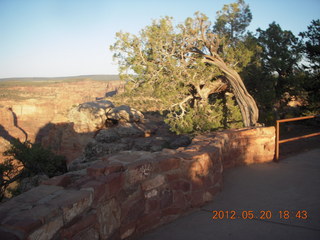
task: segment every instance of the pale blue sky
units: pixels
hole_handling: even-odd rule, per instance
[[[94,74],[117,74],[117,66],[112,60],[112,54],[109,50],[109,46],[115,41],[115,33],[121,30],[127,32],[136,33],[145,26],[151,23],[151,19],[157,19],[166,15],[174,17],[176,23],[183,22],[185,18],[192,16],[195,11],[202,11],[214,22],[216,11],[220,10],[224,4],[228,4],[236,0],[109,0],[0,0],[0,78],[11,77],[44,77],[67,76]],[[295,34],[306,30],[312,19],[320,19],[320,0],[245,0],[249,5],[254,18],[249,28],[253,32],[259,27],[265,30],[272,21],[276,21],[283,29],[290,30]]]

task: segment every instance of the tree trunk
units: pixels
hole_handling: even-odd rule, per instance
[[[234,70],[231,67],[227,66],[225,62],[216,54],[212,56],[204,54],[198,50],[196,51],[205,57],[205,62],[210,63],[216,66],[225,74],[227,79],[231,86],[237,102],[241,111],[242,116],[245,127],[256,126],[257,124],[259,113],[258,108],[254,99],[248,92],[239,74]]]
[[[245,127],[254,126],[258,125],[257,124],[259,113],[258,108],[255,101],[251,95],[248,92],[241,78],[237,72],[232,69],[228,68],[224,69],[222,67],[221,69],[225,74],[231,85],[237,102],[240,108],[242,114],[243,120]]]

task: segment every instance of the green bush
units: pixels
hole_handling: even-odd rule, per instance
[[[230,94],[225,94],[222,98],[218,96],[214,98],[210,99],[210,103],[202,105],[201,104],[196,107],[189,106],[185,109],[186,111],[182,117],[181,115],[181,111],[177,110],[177,108],[167,114],[165,121],[171,128],[170,129],[178,134],[200,133],[218,130],[220,129],[237,128],[243,127],[242,116],[239,108],[236,104],[232,94],[228,93]]]
[[[22,142],[18,139],[14,139],[11,144],[8,150],[7,150],[2,154],[7,157],[4,163],[0,164],[0,201],[4,196],[4,194],[10,184],[14,182],[19,181],[27,177],[32,177],[36,175],[45,175],[49,177],[60,175],[66,172],[67,170],[65,157],[56,155],[48,149],[44,148],[39,144],[34,144],[28,141]]]
[[[19,139],[15,139],[10,146],[8,150],[4,152],[4,156],[11,157],[12,160],[15,159],[19,161],[23,166],[25,172],[27,176],[33,176],[39,174],[43,174],[49,177],[60,175],[67,171],[65,157],[56,155],[48,149],[44,148],[39,144],[34,144],[28,141],[22,143]]]

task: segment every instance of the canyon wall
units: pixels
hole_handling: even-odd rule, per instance
[[[72,172],[50,179],[39,186],[27,192],[4,203],[0,207],[0,239],[77,239],[81,240],[106,239],[125,239],[140,235],[144,232],[171,221],[191,210],[197,208],[214,199],[215,195],[222,190],[223,182],[223,174],[225,169],[240,165],[273,161],[274,156],[275,142],[275,127],[261,128],[232,130],[197,136],[188,147],[179,148],[175,150],[164,149],[160,152],[126,151],[111,155],[97,157],[84,169]]]
[[[37,85],[32,83],[20,86],[12,86],[0,89],[4,94],[0,99],[0,163],[2,159],[2,153],[7,147],[11,138],[18,138],[22,141],[27,139],[33,142],[37,139],[41,142],[43,137],[48,135],[48,132],[58,131],[64,134],[66,138],[74,138],[74,140],[79,137],[71,133],[70,128],[60,123],[64,122],[68,122],[67,113],[71,107],[80,103],[96,100],[96,97],[104,97],[106,93],[113,92],[123,87],[123,82],[119,81],[102,81],[84,80],[82,81],[61,82]],[[56,152],[65,155],[70,159],[74,158],[78,154],[77,152],[82,147],[85,136],[82,136],[82,140],[77,141],[73,141],[76,146],[63,146]]]

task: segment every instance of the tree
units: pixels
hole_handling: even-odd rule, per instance
[[[163,100],[171,111],[170,118],[181,121],[182,125],[189,116],[195,116],[189,112],[205,112],[209,115],[218,111],[215,106],[219,108],[219,102],[217,98],[211,96],[230,88],[233,93],[240,108],[245,126],[253,126],[257,123],[258,115],[258,110],[254,100],[247,91],[240,76],[235,69],[241,67],[246,64],[243,58],[236,52],[227,50],[226,39],[222,39],[221,35],[211,32],[211,24],[204,14],[196,13],[194,18],[187,18],[184,23],[174,27],[172,23],[172,18],[166,17],[156,21],[141,31],[138,36],[120,32],[116,36],[118,41],[110,48],[115,52],[114,56],[119,62],[121,78],[130,79],[134,91],[147,92]]]
[[[307,31],[300,33],[300,35],[305,41],[304,52],[305,52],[313,70],[318,71],[319,71],[320,65],[320,19],[316,20],[312,20],[311,24],[308,27],[308,31]]]
[[[273,21],[266,30],[257,29],[258,35],[258,39],[259,43],[263,50],[262,55],[262,59],[263,69],[270,74],[277,74],[274,84],[278,98],[282,95],[285,90],[285,85],[291,83],[286,80],[294,73],[294,71],[298,69],[298,65],[301,58],[301,42],[295,37],[291,31],[282,30],[280,26]]]
[[[221,51],[221,46],[219,43],[220,39],[218,35],[213,33],[205,33],[209,26],[205,27],[203,21],[199,21],[198,29],[200,30],[199,36],[194,36],[193,43],[190,44],[190,48],[201,57],[203,58],[203,62],[211,64],[219,69],[223,73],[235,96],[238,104],[240,108],[245,126],[252,126],[256,125],[258,118],[258,109],[256,105],[255,101],[252,97],[248,92],[238,72],[234,70],[231,66],[241,65],[238,61],[237,54],[234,54],[235,57],[230,58],[230,56],[225,52]],[[225,58],[229,61],[224,61],[222,53],[226,54]]]
[[[303,84],[304,89],[308,92],[308,101],[309,103],[307,111],[308,114],[319,114],[320,112],[320,52],[320,19],[316,20],[312,20],[311,24],[308,26],[308,30],[304,32],[300,33],[300,35],[304,41],[304,45],[303,50],[309,63],[308,65],[305,65],[306,70],[306,75],[305,80]]]
[[[216,22],[213,28],[213,31],[221,36],[227,37],[231,39],[239,38],[244,33],[246,29],[249,25],[252,19],[252,15],[249,6],[245,4],[244,0],[238,0],[237,2],[228,5],[224,5],[222,10],[217,12],[217,17]]]

